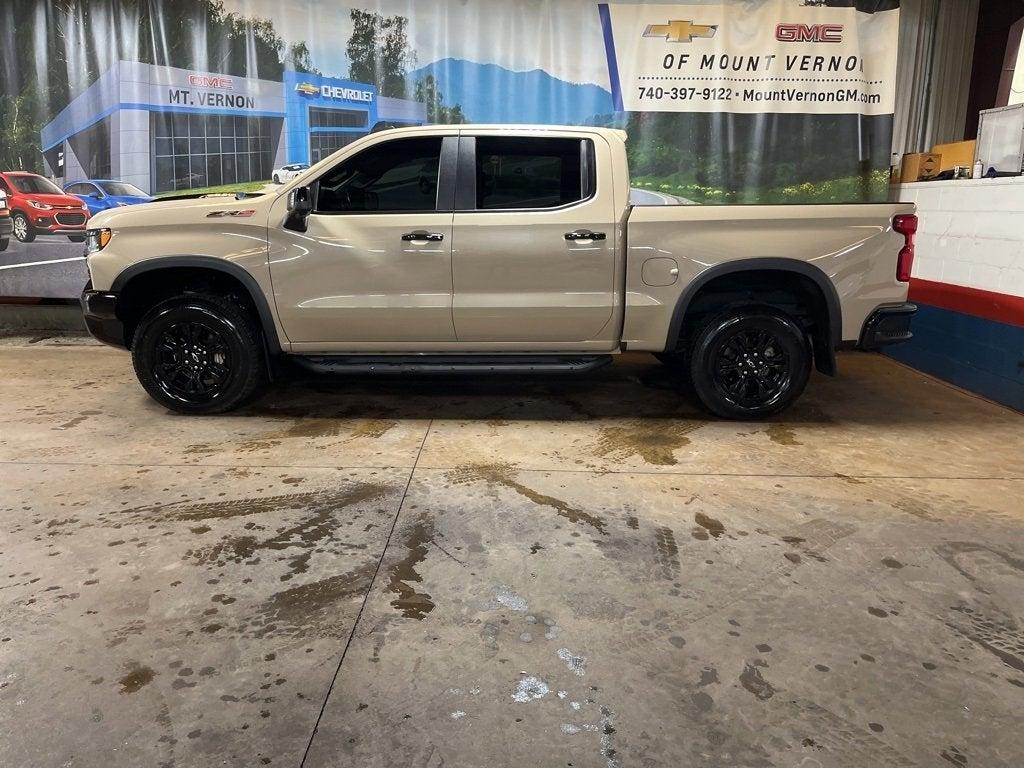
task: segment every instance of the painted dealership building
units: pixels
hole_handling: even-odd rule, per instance
[[[79,95],[40,131],[48,175],[68,181],[88,178],[121,179],[152,193],[269,179],[274,168],[290,163],[314,163],[369,132],[378,124],[419,125],[426,122],[426,108],[422,103],[380,96],[374,86],[331,77],[286,70],[282,81],[245,78],[121,60]]]

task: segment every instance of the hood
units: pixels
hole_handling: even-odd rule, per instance
[[[18,197],[20,197],[55,206],[64,206],[81,207],[83,203],[82,199],[68,194],[30,193],[18,193]]]
[[[110,228],[142,226],[189,226],[205,223],[213,223],[237,212],[254,211],[247,219],[259,215],[266,216],[276,196],[264,195],[238,200],[232,195],[225,195],[171,199],[157,199],[142,205],[118,206],[102,211],[91,218],[89,224],[91,228]]]

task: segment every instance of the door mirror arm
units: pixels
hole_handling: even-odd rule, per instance
[[[313,191],[311,186],[301,186],[291,191],[288,196],[287,206],[288,214],[284,223],[284,227],[293,231],[306,232],[308,218],[313,209]]]

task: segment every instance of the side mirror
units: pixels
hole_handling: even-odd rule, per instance
[[[285,228],[302,232],[307,231],[307,220],[313,208],[313,195],[310,186],[302,186],[291,191],[288,196],[287,205],[288,215],[284,224]]]

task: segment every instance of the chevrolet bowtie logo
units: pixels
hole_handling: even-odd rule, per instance
[[[652,38],[664,38],[671,42],[691,42],[695,38],[713,38],[717,30],[717,25],[710,25],[696,24],[688,20],[673,20],[666,24],[650,24],[646,28],[642,36]]]
[[[297,84],[295,90],[305,95],[312,96],[318,95],[320,93],[320,89],[315,85],[307,83],[300,83],[302,84]]]

